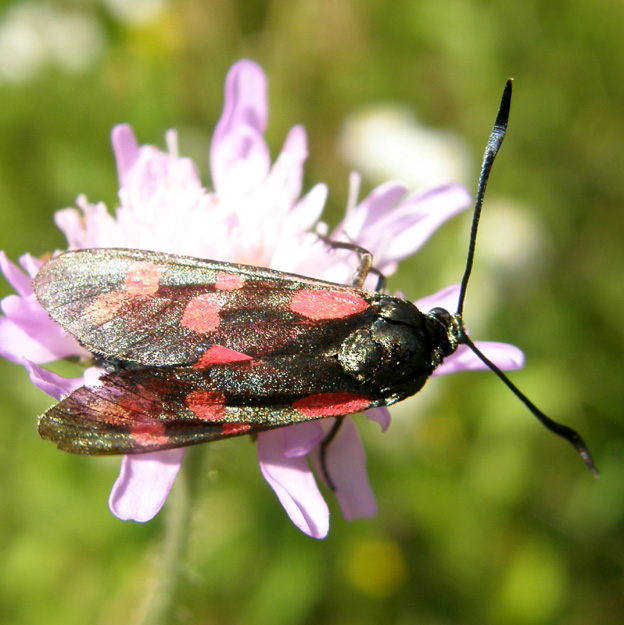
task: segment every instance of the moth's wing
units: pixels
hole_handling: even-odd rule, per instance
[[[310,358],[300,355],[234,362],[203,369],[188,367],[169,367],[129,370],[108,374],[101,379],[101,386],[81,387],[40,416],[38,428],[42,437],[56,443],[59,448],[73,453],[94,454],[135,454],[191,445],[285,426],[309,420],[358,412],[383,402],[379,397],[370,396],[370,389],[345,374],[335,358],[327,357]]]
[[[66,252],[48,261],[34,278],[34,288],[38,299],[53,320],[62,326],[90,351],[106,359],[150,366],[186,365],[201,362],[205,364],[236,358],[236,354],[254,357],[266,354],[333,353],[347,335],[360,325],[370,323],[375,319],[370,303],[376,295],[350,287],[260,268],[139,250],[99,248]],[[210,350],[215,345],[225,348],[226,352]]]

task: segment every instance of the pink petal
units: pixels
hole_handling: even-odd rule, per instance
[[[323,429],[318,421],[311,421],[294,425],[280,429],[280,435],[284,437],[284,455],[288,458],[298,457],[307,455],[317,444],[321,442],[324,436]],[[270,431],[266,433],[267,438],[276,432],[270,432]]]
[[[111,140],[116,161],[120,188],[126,187],[128,182],[128,175],[131,171],[139,158],[140,150],[136,138],[130,125],[124,124],[119,124],[112,129],[111,136]]]
[[[226,80],[224,110],[215,130],[211,144],[210,161],[214,187],[220,194],[226,187],[230,188],[243,185],[242,191],[247,191],[263,180],[268,172],[270,163],[268,149],[263,138],[268,115],[267,92],[267,81],[262,69],[252,61],[245,60],[237,62],[230,70]]]
[[[20,268],[9,260],[4,251],[0,251],[0,270],[14,290],[21,296],[27,296],[33,294],[32,282],[32,278],[24,273]]]
[[[0,351],[6,358],[19,363],[24,358],[40,363],[50,362],[74,355],[81,356],[87,355],[86,351],[59,325],[51,320],[34,295],[23,297],[9,295],[0,302],[0,306],[6,318],[0,319]]]
[[[112,135],[113,145],[116,157],[121,188],[120,195],[123,205],[138,213],[155,214],[157,210],[150,204],[162,191],[165,184],[174,185],[178,183],[185,187],[200,187],[201,183],[195,167],[191,160],[179,158],[177,154],[177,133],[171,129],[166,135],[169,152],[164,152],[150,145],[139,147],[130,126],[123,125],[115,128]],[[118,212],[117,216],[118,222],[124,216],[128,218],[124,211]]]
[[[391,417],[390,412],[386,406],[380,406],[382,407],[373,408],[366,410],[364,413],[367,419],[377,422],[381,426],[382,432],[386,432],[391,423]]]
[[[308,155],[307,142],[307,136],[305,130],[302,126],[295,126],[289,132],[279,155],[271,170],[268,181],[273,188],[274,192],[273,211],[283,214],[287,211],[291,210],[299,198],[302,189],[303,167]]]
[[[124,457],[122,461],[120,474],[114,485],[109,498],[109,506],[113,514],[123,520],[133,520],[137,522],[145,522],[150,520],[159,512],[165,501],[175,478],[179,470],[185,452],[184,448]]]
[[[127,243],[125,238],[121,239],[115,236],[119,231],[117,222],[113,216],[109,214],[107,208],[103,203],[89,204],[85,196],[81,195],[77,199],[77,205],[81,211],[72,208],[62,209],[54,213],[54,223],[63,233],[67,239],[69,249],[76,249],[109,246],[114,242],[118,247]],[[123,194],[123,190],[119,192]]]
[[[335,488],[335,495],[339,502],[344,518],[349,521],[359,518],[370,518],[377,513],[378,507],[368,479],[366,468],[366,457],[358,431],[351,419],[346,418],[334,439],[327,448],[326,457],[327,470]],[[315,470],[322,476],[320,464],[320,453],[314,453]]]
[[[1,303],[2,311],[8,320],[12,321],[31,337],[38,339],[43,343],[48,343],[47,338],[47,334],[55,328],[59,328],[59,335],[61,335],[60,326],[51,320],[46,312],[33,294],[25,297],[20,297],[16,295],[10,295],[4,298]],[[51,342],[55,342],[58,337],[55,337]],[[67,339],[68,336],[66,331],[64,334]]]
[[[471,204],[471,195],[462,187],[455,184],[446,184],[419,195],[409,197],[401,203],[397,210],[388,213],[384,219],[376,224],[380,231],[390,232],[394,235],[383,259],[377,259],[383,263],[389,262],[397,262],[410,256],[422,247],[437,229],[448,220],[468,208]]]
[[[466,189],[457,185],[448,184],[418,195],[412,195],[399,202],[405,191],[405,187],[396,182],[390,182],[379,186],[358,206],[349,212],[336,231],[342,230],[359,245],[372,252],[375,257],[375,266],[386,274],[392,272],[397,263],[417,251],[439,227],[443,223],[469,206],[471,201]]]
[[[132,168],[126,172],[124,179],[125,185],[122,189],[126,191],[131,205],[134,211],[142,211],[149,210],[150,204],[156,195],[161,191],[163,183],[168,177],[171,166],[171,156],[152,146],[147,145],[141,147],[139,151],[139,157]]]
[[[329,530],[329,510],[316,484],[305,457],[286,457],[288,441],[281,428],[272,432],[261,432],[258,436],[258,457],[263,475],[276,494],[291,520],[301,531],[310,536],[319,539],[325,538]]]
[[[484,354],[489,359],[498,367],[502,370],[515,370],[521,368],[524,364],[524,357],[523,352],[516,347],[512,345],[502,343],[477,341],[475,344]],[[453,354],[445,359],[443,363],[434,371],[433,376],[444,375],[464,371],[489,370],[487,366],[465,345],[460,345],[457,351]]]
[[[25,361],[24,365],[29,374],[31,382],[38,388],[57,400],[68,395],[85,383],[82,377],[74,378],[65,378],[45,369],[30,361]]]
[[[322,214],[329,190],[325,184],[320,183],[311,188],[295,205],[292,209],[292,213],[296,214],[298,224],[302,231],[310,230],[317,222]]]
[[[19,257],[19,263],[21,267],[25,270],[27,274],[32,280],[35,276],[46,261],[40,259],[32,256],[31,254],[26,253]],[[30,291],[32,292],[32,285],[31,283]]]
[[[39,363],[49,363],[73,355],[81,349],[74,340],[74,348],[69,347],[64,339],[54,329],[48,341],[49,345],[45,345],[29,335],[20,327],[5,317],[0,317],[0,356],[10,361],[23,365],[24,359]],[[65,333],[65,337],[70,336]]]
[[[51,362],[57,359],[55,353],[34,340],[29,336],[18,326],[4,317],[0,317],[0,356],[12,362],[23,364],[24,360],[29,360],[42,363]]]
[[[89,386],[97,386],[102,385],[101,378],[106,372],[102,367],[93,366],[86,369],[83,374],[84,385]]]
[[[348,195],[345,220],[349,220],[349,217],[356,208],[360,191],[362,179],[361,174],[355,171],[351,171],[349,174]]]
[[[377,187],[357,206],[346,214],[345,219],[338,228],[343,230],[351,240],[357,240],[360,245],[371,242],[372,238],[365,235],[379,235],[380,233],[375,227],[383,217],[407,192],[405,185],[395,181],[390,181]]]
[[[421,312],[426,313],[437,307],[443,308],[453,314],[457,310],[460,287],[459,285],[451,285],[429,296],[417,300],[414,304]]]

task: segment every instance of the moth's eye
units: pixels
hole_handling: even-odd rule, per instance
[[[443,325],[448,328],[451,324],[454,316],[445,309],[437,307],[430,310],[427,315],[435,319]]]

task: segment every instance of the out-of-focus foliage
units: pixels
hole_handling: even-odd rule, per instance
[[[293,1],[231,0],[33,2],[3,3],[0,15],[0,245],[14,261],[25,250],[40,255],[64,244],[51,219],[56,209],[72,205],[79,192],[114,207],[117,185],[108,134],[115,123],[131,122],[141,142],[162,145],[166,129],[179,129],[181,152],[196,159],[208,184],[207,149],[222,103],[223,81],[230,64],[244,56],[258,61],[269,75],[271,114],[268,138],[276,153],[288,127],[303,122],[311,140],[306,185],[323,180],[331,185],[327,219],[335,224],[345,207],[349,166],[339,146],[346,120],[380,104],[407,107],[424,125],[461,136],[473,160],[469,176],[473,187],[505,78],[516,78],[509,133],[493,172],[466,315],[474,337],[515,343],[526,351],[527,366],[512,378],[548,413],[580,430],[592,448],[603,477],[594,481],[569,446],[544,431],[491,373],[467,374],[431,381],[421,395],[395,408],[393,427],[382,437],[374,424],[361,422],[380,511],[375,519],[347,524],[334,504],[330,538],[318,543],[295,530],[258,471],[254,446],[244,439],[206,446],[205,472],[176,604],[176,622],[187,624],[411,624],[610,625],[624,620],[624,441],[622,434],[624,231],[624,87],[623,4],[614,0],[523,1],[429,0],[297,0]],[[52,401],[30,385],[23,369],[1,361],[0,621],[7,624],[133,623],[151,581],[167,510],[147,525],[120,522],[105,505],[120,461],[68,456],[36,437],[35,418]],[[413,300],[461,278],[469,223],[465,217],[446,227],[389,282]]]

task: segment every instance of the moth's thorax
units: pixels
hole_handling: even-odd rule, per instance
[[[408,301],[377,293],[371,304],[377,318],[373,322],[354,331],[342,342],[338,357],[344,372],[361,382],[373,385],[385,399],[385,403],[392,403],[414,393],[423,386],[426,380],[445,357],[456,350],[458,342],[457,325],[452,315],[440,308],[425,314]]]

